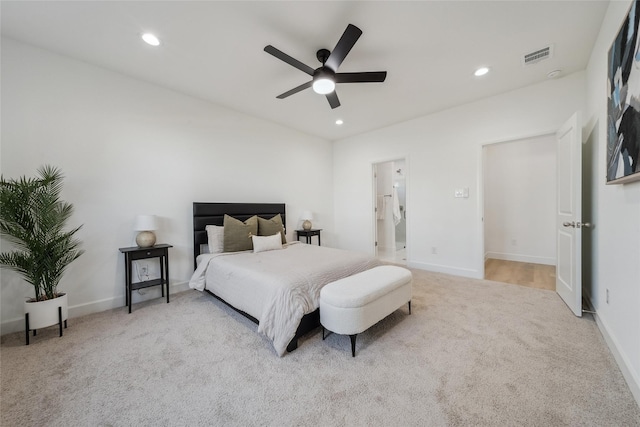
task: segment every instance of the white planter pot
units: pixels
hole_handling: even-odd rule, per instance
[[[55,299],[35,302],[25,302],[24,307],[25,317],[28,312],[29,330],[35,330],[50,326],[59,324],[59,313],[58,308],[62,307],[62,322],[66,321],[68,316],[68,308],[67,295],[63,294]]]

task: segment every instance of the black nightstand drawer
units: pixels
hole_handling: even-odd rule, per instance
[[[162,249],[155,249],[149,248],[151,249],[142,249],[138,251],[130,253],[130,259],[133,260],[144,259],[154,257],[158,257],[162,256],[166,253],[166,249],[160,248]]]

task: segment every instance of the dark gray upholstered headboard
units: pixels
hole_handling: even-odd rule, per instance
[[[267,219],[271,218],[277,214],[281,215],[283,223],[286,228],[285,203],[221,203],[193,202],[194,251],[194,269],[196,265],[196,258],[200,253],[200,245],[208,243],[207,234],[205,228],[208,225],[217,225],[222,226],[225,213],[226,214],[243,221],[254,215]]]

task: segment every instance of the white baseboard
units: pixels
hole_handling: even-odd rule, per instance
[[[551,265],[556,265],[556,260],[555,258],[535,256],[516,254],[505,253],[491,252],[487,252],[485,255],[485,261],[488,259],[495,259],[521,262],[538,264]]]
[[[414,262],[407,262],[407,267],[415,268],[423,270],[436,272],[449,274],[459,276],[478,279],[483,279],[482,274],[478,270],[455,267],[435,264]]]
[[[615,337],[609,333],[609,330],[605,322],[596,313],[595,317],[596,323],[616,361],[629,387],[631,392],[640,407],[640,377],[638,373],[634,371],[628,357],[623,352],[619,351],[618,343]]]
[[[125,306],[125,297],[124,293],[119,296],[71,306],[68,309],[68,315],[69,319]],[[1,335],[17,332],[25,330],[25,321],[23,316],[18,318],[10,319],[4,322],[0,326],[0,331]],[[148,300],[161,297],[161,289],[157,286],[147,290],[143,288],[144,295],[134,292],[132,300],[133,304]],[[170,294],[181,292],[189,289],[188,282],[180,282],[170,285]]]

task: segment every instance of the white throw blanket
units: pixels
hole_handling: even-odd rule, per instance
[[[189,284],[191,288],[201,290],[206,288],[235,307],[255,317],[259,322],[258,330],[272,340],[276,351],[281,357],[286,351],[286,347],[294,336],[302,317],[318,308],[320,291],[324,285],[337,280],[371,268],[380,264],[377,259],[363,254],[336,249],[292,242],[284,246],[283,250],[277,250],[255,253],[248,251],[243,252],[201,255],[197,268],[193,275]]]

